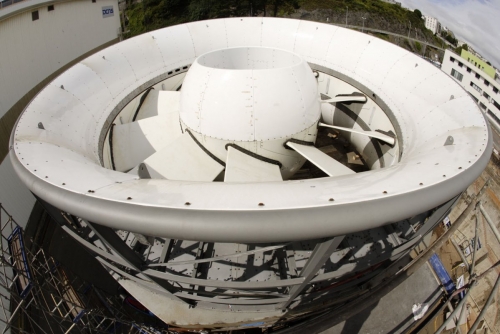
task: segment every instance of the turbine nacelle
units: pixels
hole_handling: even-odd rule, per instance
[[[317,134],[317,124],[321,115],[321,111],[316,80],[310,67],[302,58],[293,53],[275,48],[255,47],[244,47],[218,50],[202,55],[195,60],[185,78],[180,95],[180,119],[183,128],[188,130],[203,146],[222,161],[226,161],[228,143],[244,149],[240,151],[254,154],[265,159],[270,159],[280,163],[281,173],[285,179],[290,176],[301,167],[305,160],[302,156],[284,146],[285,142],[293,138],[303,141],[314,142]]]

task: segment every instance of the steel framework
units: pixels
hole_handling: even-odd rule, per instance
[[[0,327],[3,333],[140,333],[147,334],[174,333],[168,330],[168,326],[154,326],[134,321],[123,307],[123,303],[118,296],[111,296],[74,275],[37,245],[27,248],[24,241],[24,231],[0,203],[1,244],[0,295]]]

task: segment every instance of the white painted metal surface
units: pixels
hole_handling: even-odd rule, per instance
[[[394,145],[396,141],[395,138],[389,136],[375,131],[367,131],[355,130],[348,128],[331,125],[326,124],[320,122],[318,125],[322,127],[326,127],[335,129],[364,135],[369,137],[378,139],[387,143],[391,145]]]
[[[117,38],[120,25],[118,10],[118,2],[114,0],[103,0],[96,4],[89,1],[39,1],[34,0],[10,6],[0,12],[0,58],[5,66],[0,67],[0,117],[4,115],[16,102],[39,83],[72,60],[100,46]],[[103,18],[101,6],[114,6],[115,16]],[[32,13],[35,9],[39,14],[39,20],[32,21]],[[49,4],[54,4],[54,11],[46,11]]]
[[[286,145],[291,148],[298,152],[312,163],[322,170],[324,172],[331,177],[336,176],[340,176],[344,175],[355,174],[352,170],[342,164],[321,151],[317,148],[313,146],[305,145],[291,142],[287,142]]]
[[[17,176],[13,168],[10,160],[10,156],[7,156],[4,161],[0,165],[0,202],[4,207],[20,226],[25,227],[28,221],[32,209],[35,202],[35,198]],[[6,219],[6,216],[1,218]]]
[[[6,139],[11,131],[10,124],[18,109],[6,115],[19,101],[22,106],[24,96],[36,89],[38,84],[58,70],[80,56],[118,38],[120,23],[118,14],[103,20],[101,6],[113,6],[118,11],[118,2],[114,0],[104,0],[97,3],[86,1],[31,0],[11,5],[0,10],[0,58],[3,62],[0,66],[0,118],[2,123],[2,140]],[[22,227],[27,223],[35,198],[15,176],[9,157],[0,156],[0,201]],[[32,12],[39,11],[39,20],[32,21]],[[47,5],[54,5],[54,11],[47,11]],[[1,144],[6,148],[8,143],[3,140]]]
[[[175,140],[165,147],[149,157],[143,162],[152,178],[160,178],[170,180],[197,181],[212,181],[223,171],[224,167],[203,151],[198,144],[194,141],[189,133],[185,132]]]
[[[337,96],[332,98],[324,99],[326,100],[321,100],[322,103],[329,103],[348,102],[366,102],[367,100],[366,96],[355,96],[349,95],[351,96]]]
[[[179,123],[179,92],[169,92],[152,90],[144,101],[144,103],[140,110],[142,116],[147,115],[151,116],[134,122],[116,125],[113,129],[113,152],[115,167],[117,171],[127,171],[135,167],[147,158],[168,145],[182,135]]]
[[[310,68],[302,58],[290,52],[273,48],[247,47],[217,50],[203,55],[194,62],[185,78],[181,95],[181,119],[187,127],[203,135],[224,140],[243,141],[264,141],[289,137],[306,129],[318,121],[320,113],[316,81]]]
[[[367,94],[367,101],[364,103],[358,103],[352,104],[349,108],[357,112],[355,113],[346,113],[347,104],[341,103],[330,104],[328,103],[322,103],[322,122],[329,124],[362,131],[369,131],[377,129],[396,134],[398,123],[393,123],[383,109],[381,109],[385,106],[377,104],[377,97],[372,94]],[[371,170],[378,169],[398,163],[403,141],[396,141],[395,147],[382,146],[379,152],[374,145],[370,145],[371,139],[363,135],[343,132],[343,136],[347,138],[363,157],[364,160]],[[363,94],[361,90],[340,79],[318,71],[318,88],[321,94],[329,96],[336,96],[347,92]]]
[[[126,41],[100,52],[84,61],[99,75],[84,81],[78,75],[79,65],[65,72],[35,98],[20,119],[12,139],[11,157],[15,170],[30,190],[61,209],[94,222],[147,235],[167,236],[177,239],[240,242],[271,242],[310,239],[344,234],[368,229],[403,219],[435,207],[462,192],[483,170],[491,153],[491,141],[485,119],[473,101],[460,86],[426,61],[380,39],[341,28],[312,22],[269,18],[233,18],[229,19],[191,23],[155,31]],[[238,46],[257,46],[279,48],[298,54],[310,63],[329,69],[368,89],[372,99],[385,102],[386,110],[396,127],[401,153],[391,166],[362,173],[338,177],[284,182],[242,183],[141,180],[136,176],[101,168],[99,154],[102,133],[109,125],[108,117],[119,103],[136,95],[135,90],[164,73],[189,64],[198,56],[209,51]],[[140,46],[151,43],[157,45],[144,54]],[[444,146],[447,136],[453,136],[455,144]],[[43,122],[45,130],[36,128],[37,122]],[[94,85],[103,87],[99,93],[93,90]],[[128,61],[128,66],[122,66],[124,54]],[[69,93],[79,97],[72,100]]]
[[[259,182],[278,181],[282,181],[282,178],[279,166],[274,164],[259,160],[248,155],[230,146],[229,145],[226,163],[224,182]]]

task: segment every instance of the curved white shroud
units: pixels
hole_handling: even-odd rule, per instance
[[[446,75],[424,60],[380,39],[338,27],[305,21],[268,18],[234,18],[192,23],[163,29],[130,39],[99,52],[66,71],[37,95],[20,118],[12,136],[10,154],[15,170],[30,190],[56,207],[94,222],[116,228],[178,239],[230,242],[272,242],[311,239],[360,231],[404,219],[435,207],[460,193],[482,172],[490,157],[492,146],[487,123],[475,103],[462,88]],[[331,178],[256,183],[198,182],[145,179],[101,167],[100,150],[110,122],[123,105],[153,83],[158,82],[168,72],[191,64],[196,57],[208,51],[238,46],[261,46],[278,48],[296,53],[312,64],[335,72],[370,90],[365,93],[385,103],[398,130],[397,137],[402,151],[399,163],[382,169]],[[449,135],[454,139],[453,145],[444,145]],[[37,128],[40,121],[45,129]]]

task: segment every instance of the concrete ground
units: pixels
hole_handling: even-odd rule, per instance
[[[372,306],[359,313],[355,316],[321,333],[324,334],[339,334],[362,333],[369,333],[373,334],[380,333],[403,333],[414,321],[412,310],[413,305],[419,303],[424,303],[431,304],[441,297],[442,293],[441,288],[434,276],[431,269],[428,265],[423,265],[411,276]]]

